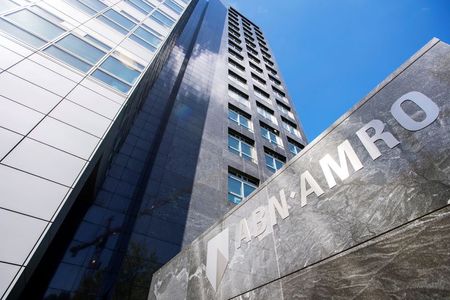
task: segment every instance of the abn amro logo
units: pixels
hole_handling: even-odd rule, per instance
[[[225,230],[224,230],[208,241],[207,248],[206,275],[211,284],[215,291],[217,291],[221,281],[226,269],[229,259],[229,231],[227,227]]]

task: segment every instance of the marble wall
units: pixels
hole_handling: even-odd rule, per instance
[[[449,244],[450,239],[448,202],[450,198],[450,158],[449,154],[450,136],[450,46],[434,38],[409,60],[380,84],[349,112],[343,116],[261,186],[243,203],[231,211],[155,274],[150,288],[149,299],[256,299],[345,298],[354,297],[379,299],[392,297],[407,298],[439,298],[449,295]],[[414,131],[404,128],[391,113],[391,107],[396,100],[412,91],[420,92],[434,102],[440,110],[436,120],[424,128]],[[206,276],[207,245],[209,240],[225,229],[229,230],[228,261],[224,273],[216,290]],[[356,132],[373,119],[383,121],[385,132],[390,132],[399,143],[388,146],[382,139],[375,143],[382,155],[372,159]],[[358,159],[347,160],[348,178],[341,180],[337,174],[332,172],[336,185],[330,188],[330,180],[326,180],[320,161],[328,155],[342,167],[345,160],[340,161],[337,148],[347,140]],[[419,123],[430,116],[409,100],[401,106],[414,122]],[[271,198],[283,208],[283,196],[280,191],[284,192],[289,215],[282,218],[275,208],[275,226],[270,225],[270,214],[267,206]],[[316,181],[318,186],[302,201],[302,195],[313,186],[310,179],[302,193],[300,178],[307,170]],[[247,237],[244,230],[237,232],[245,217],[252,237]],[[262,206],[266,217],[256,221],[262,214]],[[372,137],[374,130],[370,129],[366,132]],[[241,240],[240,247],[236,247],[237,240]]]

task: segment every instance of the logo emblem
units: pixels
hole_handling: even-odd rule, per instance
[[[224,230],[208,241],[207,248],[206,275],[211,284],[216,292],[218,287],[219,286],[227,266],[229,259],[229,231],[227,227],[225,230]]]

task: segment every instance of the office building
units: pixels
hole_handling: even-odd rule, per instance
[[[50,299],[144,299],[147,295],[152,273],[239,203],[304,147],[306,141],[277,64],[261,29],[234,9],[228,9],[221,1],[155,0],[45,0],[39,1],[7,0],[1,2],[0,27],[0,219],[0,298]]]

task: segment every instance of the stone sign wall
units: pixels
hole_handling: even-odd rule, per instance
[[[348,297],[371,295],[377,299],[394,296],[416,298],[444,296],[450,294],[450,222],[448,206],[450,193],[450,46],[434,38],[349,112],[343,116],[261,186],[243,203],[235,208],[155,274],[150,288],[149,299],[272,299]]]

